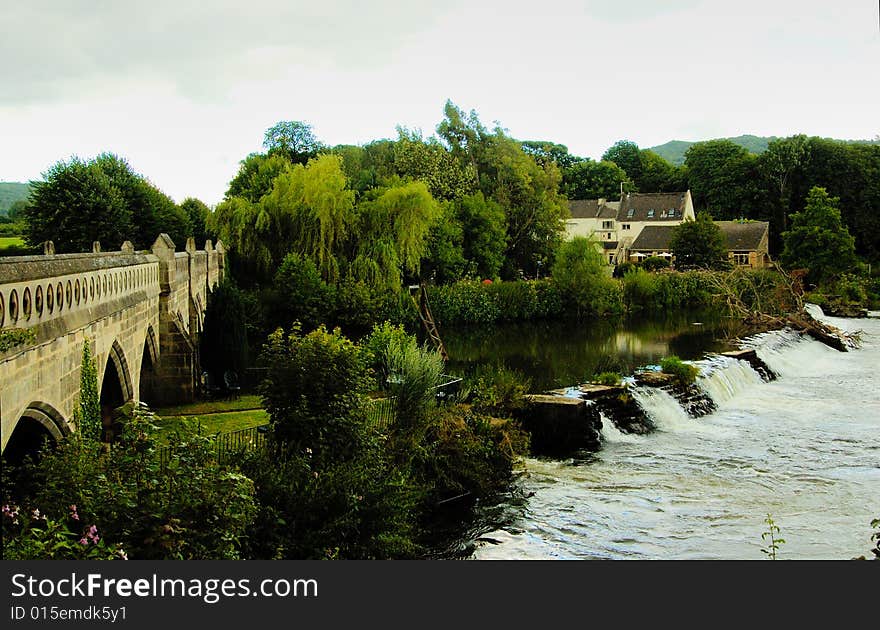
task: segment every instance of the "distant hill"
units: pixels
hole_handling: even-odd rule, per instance
[[[29,193],[30,187],[28,183],[12,182],[0,182],[0,215],[6,215],[12,203],[18,200],[27,198]]]
[[[648,148],[673,164],[680,165],[684,163],[685,153],[689,147],[697,142],[673,140],[664,144]],[[767,137],[760,137],[752,135],[742,135],[736,137],[724,138],[736,144],[745,148],[751,153],[758,154],[764,152],[772,141],[779,138],[775,136]],[[880,139],[872,140],[839,140],[840,142],[866,144],[880,144]]]

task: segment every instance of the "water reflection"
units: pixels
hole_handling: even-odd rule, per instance
[[[592,375],[610,371],[628,374],[640,366],[656,363],[665,356],[674,354],[683,359],[700,359],[705,353],[729,349],[725,339],[735,336],[731,321],[701,312],[662,318],[643,318],[626,321],[598,320],[510,323],[476,327],[444,328],[441,332],[450,357],[447,367],[451,374],[470,375],[480,365],[498,364],[520,371],[530,378],[533,391],[567,386],[583,382]]]

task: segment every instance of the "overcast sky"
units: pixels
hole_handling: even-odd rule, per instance
[[[477,113],[488,127],[496,121],[518,139],[547,139],[567,145],[573,154],[597,158],[614,142],[625,137],[646,148],[673,139],[696,140],[750,133],[781,136],[799,133],[840,138],[873,138],[880,133],[880,41],[877,0],[703,0],[408,0],[201,0],[31,0],[4,3],[0,25],[0,182],[36,179],[54,163],[75,155],[89,159],[103,151],[115,152],[178,202],[193,195],[212,205],[220,201],[242,158],[261,148],[264,131],[279,120],[305,120],[324,144],[357,144],[396,136],[396,124],[433,134],[447,99]]]

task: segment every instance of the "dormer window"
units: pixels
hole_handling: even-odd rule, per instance
[[[633,210],[632,208],[627,211],[627,218],[631,219],[634,215],[634,208]]]
[[[668,217],[674,217],[675,215],[675,209],[673,208],[671,209],[670,209],[668,213]]]
[[[647,217],[649,218],[653,218],[654,216],[654,209],[649,209],[647,213]]]

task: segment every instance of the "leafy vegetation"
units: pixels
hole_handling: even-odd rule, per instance
[[[693,383],[696,379],[699,373],[699,369],[695,366],[684,362],[678,356],[674,356],[665,357],[661,360],[660,365],[663,373],[673,375],[681,384],[686,385]]]

